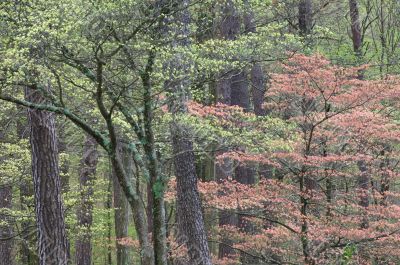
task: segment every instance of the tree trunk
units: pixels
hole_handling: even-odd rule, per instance
[[[38,235],[38,253],[40,265],[66,265],[68,262],[68,250],[63,205],[61,195],[61,188],[58,158],[57,138],[55,128],[55,114],[45,111],[41,111],[33,109],[29,109],[28,111],[31,128],[30,137],[32,156],[32,168],[35,196],[35,204]],[[26,98],[31,102],[40,104],[46,101],[36,89],[26,88]]]
[[[148,226],[146,216],[146,212],[145,207],[142,200],[143,197],[138,189],[132,185],[124,188],[128,190],[123,191],[127,197],[129,203],[133,213],[133,219],[135,224],[135,228],[138,238],[141,250],[140,251],[140,257],[142,265],[154,265],[154,258],[155,251],[153,249],[149,240]],[[122,183],[121,179],[127,183],[131,183],[126,177],[120,155],[117,153],[110,157],[114,172],[117,179],[122,188],[121,182]]]
[[[306,36],[310,34],[312,30],[312,22],[313,24],[312,17],[312,0],[300,0],[298,8],[299,12],[298,17],[300,34],[303,36]]]
[[[212,264],[208,246],[207,237],[204,225],[201,201],[197,186],[197,177],[195,169],[195,160],[192,142],[188,139],[187,130],[179,125],[171,126],[173,134],[172,142],[173,142],[175,172],[177,180],[177,220],[179,232],[178,240],[186,244],[189,256],[189,264],[208,265]]]
[[[174,157],[174,166],[177,183],[177,209],[178,237],[177,239],[180,244],[186,244],[189,259],[188,264],[199,265],[212,265],[211,260],[204,223],[201,202],[197,184],[198,178],[196,173],[195,160],[193,149],[193,144],[188,133],[188,129],[178,121],[174,119],[171,124],[170,128],[171,132]],[[172,81],[174,93],[170,110],[174,116],[182,114],[187,112],[186,102],[189,97],[190,80],[186,79]],[[180,41],[175,41],[172,45],[185,47],[189,45],[190,23],[190,14],[188,9],[190,5],[190,0],[182,0],[180,6],[182,11],[176,14],[175,20],[180,26],[176,28],[174,33],[179,36],[183,36]],[[174,69],[178,69],[184,73],[187,68],[187,62],[178,54],[171,62],[170,68]]]
[[[117,261],[116,265],[124,265],[131,264],[129,249],[129,246],[123,244],[123,239],[126,239],[129,235],[128,236],[129,216],[129,205],[127,200],[118,182],[114,176],[113,188],[114,208],[115,209],[114,216],[116,243]],[[126,151],[125,148],[121,148],[121,153],[125,171],[128,179],[133,179],[133,159],[129,151]]]
[[[153,208],[152,207],[153,227],[153,242],[155,265],[167,265],[166,230],[164,195],[165,181],[162,176],[160,171],[160,167],[156,151],[155,141],[152,126],[153,113],[152,110],[153,107],[150,80],[150,76],[145,76],[143,82],[145,83],[144,90],[144,124],[146,139],[144,146],[150,179]]]
[[[353,44],[353,48],[354,52],[358,58],[361,58],[362,54],[362,35],[360,22],[359,18],[359,14],[358,1],[356,0],[349,0],[350,15],[351,23],[352,40]]]
[[[79,233],[75,246],[76,252],[76,265],[92,265],[92,255],[91,232],[93,208],[93,189],[98,159],[97,142],[90,136],[86,136],[81,163],[80,174],[80,192],[81,200],[77,215],[78,219]]]
[[[352,40],[353,44],[353,50],[356,57],[359,63],[363,62],[362,61],[363,54],[362,53],[362,44],[363,40],[359,15],[358,1],[356,0],[349,0],[350,17],[351,23]],[[359,80],[364,78],[364,73],[361,69],[360,71],[359,69],[358,76]]]

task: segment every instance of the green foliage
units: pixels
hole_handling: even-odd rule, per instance
[[[353,244],[346,246],[343,251],[343,253],[341,257],[341,265],[348,265],[352,261],[353,257],[357,250],[357,247]]]

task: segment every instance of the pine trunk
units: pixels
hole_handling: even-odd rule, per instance
[[[32,168],[35,196],[35,201],[36,217],[38,233],[38,253],[40,265],[66,265],[68,262],[68,248],[65,227],[64,210],[61,195],[61,185],[58,158],[57,137],[55,129],[55,117],[54,113],[30,109],[28,111],[31,129],[30,138],[32,157]],[[36,89],[27,88],[26,93],[26,98],[31,102],[40,104],[46,101]]]
[[[202,209],[200,196],[197,187],[197,182],[198,178],[195,169],[195,159],[193,151],[193,145],[186,134],[186,130],[179,126],[172,126],[173,138],[173,143],[175,172],[177,179],[177,219],[180,241],[185,243],[187,247],[190,261],[189,264],[207,265],[211,265],[211,259],[209,251],[206,232],[204,226]]]
[[[178,242],[185,245],[188,251],[188,260],[187,264],[206,265],[211,265],[211,260],[204,223],[201,201],[197,186],[198,178],[195,165],[195,156],[193,150],[193,145],[187,128],[177,120],[173,120],[170,126],[174,156],[174,166],[177,183],[177,198],[176,202],[177,206]],[[172,44],[177,47],[180,46],[184,47],[189,45],[190,23],[190,14],[188,9],[190,5],[190,0],[185,0],[180,2],[181,12],[176,13],[175,20],[179,26],[176,28],[174,33],[178,36],[184,36],[180,41],[176,41]],[[180,80],[174,80],[173,84],[174,94],[170,107],[170,111],[175,115],[179,115],[187,112],[186,104],[190,94],[189,90],[190,82],[187,78]],[[178,54],[171,62],[170,68],[174,69],[178,69],[184,73],[187,69],[187,62]],[[187,263],[179,259],[178,264]]]

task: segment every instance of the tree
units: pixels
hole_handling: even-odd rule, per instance
[[[124,240],[128,239],[129,217],[129,205],[126,199],[116,178],[114,176],[113,181],[113,189],[114,213],[114,222],[115,226],[117,259],[117,265],[122,265],[131,263],[131,259],[128,245],[124,244]],[[122,146],[120,149],[120,154],[121,154],[124,166],[124,169],[129,179],[134,179],[134,175],[133,160],[131,152]]]
[[[178,226],[178,242],[186,246],[188,254],[188,259],[187,264],[212,265],[203,218],[201,201],[197,187],[198,177],[196,173],[195,162],[195,158],[193,150],[193,144],[188,133],[189,129],[179,122],[179,117],[187,113],[187,102],[190,95],[189,87],[191,83],[189,76],[184,76],[186,72],[190,69],[189,63],[183,54],[177,53],[171,61],[169,65],[171,73],[170,88],[173,92],[171,99],[171,103],[169,107],[173,117],[170,127],[172,141],[174,160],[174,167],[177,184],[176,202],[177,206],[176,215]],[[172,25],[171,33],[175,35],[178,40],[172,43],[173,47],[178,50],[187,48],[190,43],[189,37],[190,17],[189,8],[191,1],[185,0],[180,5],[181,12],[177,13],[174,18],[176,25]],[[178,260],[179,264],[183,260]]]
[[[32,157],[32,171],[35,194],[35,202],[36,218],[38,233],[38,243],[39,265],[52,264],[64,265],[68,263],[69,254],[65,226],[64,211],[61,196],[61,186],[58,160],[57,137],[55,130],[55,117],[54,113],[32,109],[28,112],[31,129],[30,138]],[[37,87],[26,88],[26,99],[35,104],[42,104],[45,99],[36,91]]]
[[[312,8],[312,1],[310,0],[299,0],[298,11],[298,22],[300,33],[302,36],[306,36],[310,34],[312,30],[313,24],[312,17],[313,13]]]
[[[354,52],[359,59],[362,55],[362,35],[360,22],[359,13],[358,1],[356,0],[349,0],[350,15],[351,21],[351,27],[353,46]]]

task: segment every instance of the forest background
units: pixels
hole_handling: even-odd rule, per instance
[[[0,3],[0,265],[133,264],[153,265],[318,264],[400,264],[399,138],[400,2],[395,0],[123,0],[6,1]]]

